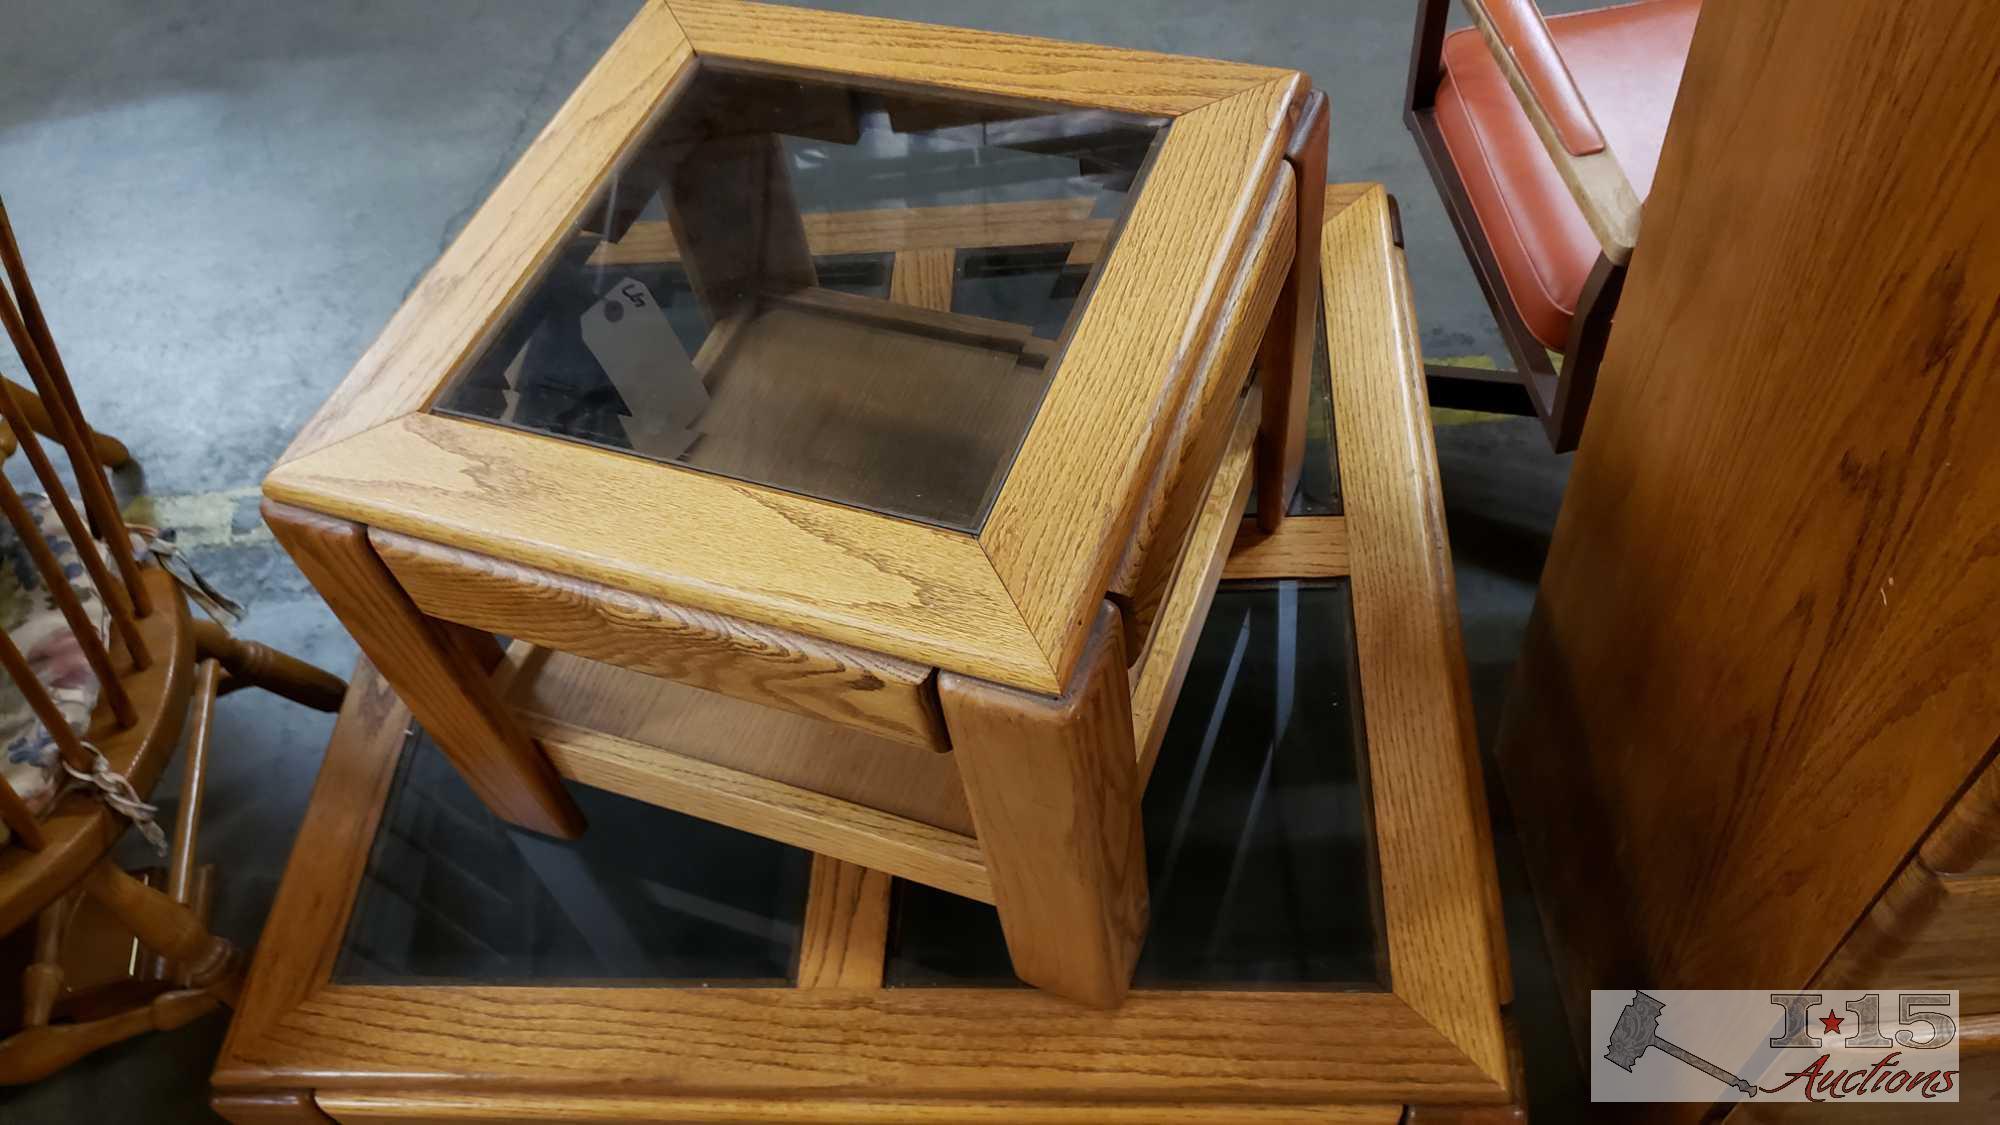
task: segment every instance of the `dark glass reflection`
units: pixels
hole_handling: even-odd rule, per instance
[[[1337,445],[1333,422],[1330,367],[1323,305],[1316,305],[1318,325],[1315,336],[1308,400],[1307,444],[1299,483],[1287,510],[1287,515],[1338,515],[1343,513],[1337,466]],[[1254,491],[1245,513],[1253,516],[1257,512],[1258,497]]]
[[[1378,988],[1387,984],[1374,863],[1348,586],[1345,580],[1230,583],[1218,589],[1143,802],[1153,922],[1134,979],[1139,986],[1308,986]],[[990,907],[915,884],[899,883],[885,980],[892,986],[998,984],[1013,980],[996,914]]]
[[[436,410],[569,438],[963,531],[977,531],[1051,379],[1059,345],[1126,211],[1165,121],[1106,112],[857,87],[844,79],[781,75],[707,61],[597,194],[547,270],[504,320],[489,346],[438,398]],[[852,255],[867,256],[876,272],[846,270]]]
[[[993,249],[961,252],[956,256],[952,312],[1026,325],[1035,336],[1053,341],[1060,334],[1083,291],[1091,266],[1071,262],[1072,247],[1065,245],[1011,249]]]
[[[806,852],[581,785],[568,786],[591,826],[577,841],[559,841],[508,827],[487,811],[428,737],[419,730],[405,749],[358,893],[333,980],[349,984],[471,983],[541,985],[568,983],[784,985],[793,981],[811,856]]]

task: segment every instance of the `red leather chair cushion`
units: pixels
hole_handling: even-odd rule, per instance
[[[1564,349],[1582,288],[1601,248],[1477,29],[1463,29],[1445,37],[1442,54],[1444,75],[1436,97],[1436,122],[1497,261],[1509,295],[1530,330],[1546,347]],[[1642,0],[1632,4],[1546,18],[1550,33],[1618,161],[1641,199],[1648,194],[1691,39],[1700,0]]]

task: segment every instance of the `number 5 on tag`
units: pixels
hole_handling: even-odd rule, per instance
[[[700,433],[696,425],[711,401],[704,384],[655,297],[643,283],[629,277],[619,281],[580,318],[583,340],[628,408],[627,435],[636,451],[668,459],[682,455]]]

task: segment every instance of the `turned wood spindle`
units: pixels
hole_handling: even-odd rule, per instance
[[[10,280],[25,334],[40,362],[30,362],[25,352],[22,357],[54,433],[69,455],[90,516],[104,537],[132,600],[136,615],[143,618],[152,611],[150,596],[138,576],[139,565],[131,546],[130,538],[91,439],[95,436],[85,421],[72,384],[37,299],[4,205],[0,200],[0,259]]]
[[[152,662],[135,620],[133,593],[143,585],[136,582],[129,588],[115,581],[104,562],[88,526],[76,510],[54,466],[12,394],[0,392],[0,416],[8,423],[90,575],[110,611],[120,638],[124,643],[136,670],[145,668]],[[0,289],[0,317],[19,357],[32,373],[42,366],[41,358],[10,295]]]
[[[43,581],[59,608],[100,685],[120,727],[129,727],[137,721],[137,712],[125,686],[113,668],[109,651],[101,634],[89,619],[80,598],[19,495],[5,477],[0,475],[0,509],[27,549]]]

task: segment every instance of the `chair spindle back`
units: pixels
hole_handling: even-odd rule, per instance
[[[4,205],[0,201],[0,262],[7,280],[0,288],[0,322],[34,385],[34,393],[9,381],[0,381],[0,415],[23,451],[110,617],[111,632],[124,648],[124,673],[146,668],[152,660],[136,622],[153,611],[131,540],[66,371],[39,306]],[[122,730],[139,720],[107,640],[92,621],[70,579],[20,494],[0,475],[0,513],[23,544],[101,688],[101,700]],[[65,764],[87,773],[94,759],[12,638],[0,629],[0,665],[53,740]],[[0,818],[20,845],[38,850],[46,838],[25,800],[0,776]],[[45,425],[65,450],[84,505],[81,514],[30,422],[35,413],[45,414]],[[100,537],[113,559],[108,566],[100,549]]]

